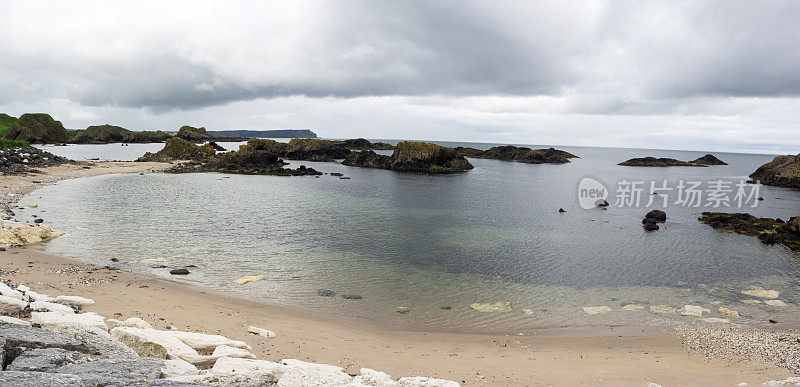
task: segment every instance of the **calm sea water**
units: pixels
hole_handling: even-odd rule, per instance
[[[406,174],[345,166],[338,163],[291,162],[292,166],[308,165],[324,172],[339,172],[352,179],[227,175],[217,173],[120,175],[65,181],[30,194],[21,204],[36,202],[40,208],[18,211],[19,217],[29,217],[32,211],[67,234],[43,246],[46,251],[104,265],[115,257],[125,269],[171,278],[169,268],[196,265],[191,274],[177,279],[205,288],[290,307],[357,319],[395,328],[468,332],[514,332],[538,328],[620,324],[643,325],[699,321],[698,317],[653,313],[648,306],[667,305],[678,309],[687,304],[704,306],[713,312],[703,317],[724,317],[716,311],[722,305],[742,314],[737,323],[754,324],[775,316],[797,316],[800,299],[800,256],[781,246],[765,246],[755,238],[718,232],[696,220],[704,209],[667,205],[668,221],[657,232],[645,233],[640,223],[644,214],[656,206],[635,208],[611,206],[607,209],[581,210],[577,198],[578,182],[592,176],[614,191],[621,180],[654,181],[675,186],[679,180],[728,180],[737,182],[774,156],[721,153],[714,154],[731,165],[702,168],[636,168],[615,165],[630,158],[649,155],[690,160],[705,154],[696,152],[572,147],[558,147],[582,157],[564,165],[534,165],[504,161],[471,159],[476,169],[460,174],[440,176]],[[762,187],[759,194],[765,199],[746,211],[761,216],[788,218],[800,212],[800,192],[776,187]],[[752,285],[780,291],[787,308],[740,302],[751,297],[739,293]],[[72,158],[117,158],[94,150],[109,146],[86,145],[53,148]],[[468,306],[473,303],[511,302],[512,312],[482,314]],[[612,312],[590,316],[582,308],[588,306],[609,306]],[[262,280],[239,286],[233,281],[245,275],[264,275]],[[488,149],[492,144],[441,143]],[[621,307],[632,302],[645,308],[626,312]],[[335,291],[336,297],[318,296],[321,289]],[[343,294],[361,295],[361,300],[343,299]]]

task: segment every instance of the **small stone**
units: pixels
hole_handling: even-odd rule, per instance
[[[189,270],[185,268],[181,268],[177,269],[171,269],[169,273],[173,275],[186,275],[190,274]]]
[[[676,314],[677,312],[676,308],[666,305],[652,305],[648,308],[654,313],[661,314]]]
[[[780,300],[774,299],[770,300],[767,300],[763,302],[766,304],[775,307],[786,307],[787,305],[786,303]]]
[[[773,290],[766,290],[760,287],[756,286],[751,286],[749,289],[741,291],[742,294],[748,295],[752,297],[774,299],[780,297],[780,292]]]
[[[276,337],[276,333],[272,332],[272,331],[260,328],[253,326],[249,326],[247,330],[247,332],[254,334],[259,335],[270,338],[272,338]]]
[[[724,307],[720,307],[718,310],[721,314],[733,317],[739,317],[739,313],[736,311],[734,311]]]
[[[701,306],[691,305],[685,305],[680,313],[685,316],[690,316],[701,317],[703,313],[703,309]]]
[[[450,306],[444,306],[439,309],[446,310],[450,310],[453,308]]]

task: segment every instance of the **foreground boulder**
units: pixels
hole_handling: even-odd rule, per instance
[[[148,152],[137,160],[141,162],[165,162],[179,160],[187,160],[200,161],[205,160],[217,153],[210,145],[199,146],[182,138],[174,137],[166,141],[164,148],[155,154]]]
[[[533,164],[560,164],[569,163],[571,158],[578,158],[578,156],[565,151],[557,150],[553,148],[535,149],[507,145],[505,146],[496,146],[484,151],[473,148],[463,147],[459,147],[455,148],[457,153],[462,156],[476,158],[494,159],[508,161],[514,161]]]
[[[162,131],[148,131],[136,132],[117,126],[106,124],[105,125],[91,126],[84,130],[77,130],[70,134],[68,142],[78,144],[96,144],[119,143],[153,143],[164,142],[173,137]]]
[[[454,149],[440,146],[435,144],[420,142],[403,141],[399,143],[391,156],[379,155],[372,151],[355,152],[347,157],[343,163],[344,165],[372,168],[388,169],[401,172],[415,172],[437,174],[443,174],[460,172],[475,168],[462,156],[458,155]]]
[[[68,139],[68,133],[61,122],[53,119],[49,114],[41,113],[28,113],[24,114],[11,124],[8,132],[4,137],[9,140],[19,140],[26,141],[30,143],[65,143]]]
[[[760,181],[761,184],[786,187],[791,188],[800,188],[800,154],[795,156],[791,155],[779,156],[775,157],[772,161],[763,165],[756,170],[750,177],[754,181]]]
[[[703,212],[699,220],[704,223],[709,225],[715,229],[722,231],[727,231],[745,235],[754,236],[766,244],[782,244],[795,251],[800,251],[800,217],[792,217],[789,222],[783,222],[778,219],[764,218],[758,218],[749,214],[743,213],[733,213]]]
[[[728,165],[727,163],[721,160],[713,155],[709,154],[705,155],[690,162],[692,163],[706,165]]]
[[[642,157],[644,158],[633,158],[617,164],[623,166],[652,167],[688,166],[691,167],[705,167],[708,165],[699,164],[692,162],[687,162],[675,159],[669,158]]]

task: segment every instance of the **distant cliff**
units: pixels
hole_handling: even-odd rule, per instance
[[[316,134],[310,130],[304,129],[286,129],[284,130],[235,130],[213,131],[208,131],[208,134],[217,136],[251,138],[317,138]]]

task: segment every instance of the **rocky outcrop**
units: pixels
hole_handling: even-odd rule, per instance
[[[666,167],[677,166],[700,167],[705,167],[708,165],[699,164],[692,162],[687,162],[675,159],[669,158],[644,157],[642,158],[633,158],[618,164],[622,166],[653,167]]]
[[[210,145],[199,146],[189,141],[177,137],[173,137],[166,141],[164,148],[155,154],[148,152],[137,160],[141,162],[150,162],[152,161],[165,162],[177,160],[187,160],[200,161],[205,160],[217,153]]]
[[[11,125],[8,132],[5,136],[5,139],[26,141],[30,143],[65,143],[68,139],[68,133],[60,121],[54,120],[49,114],[41,113],[29,113],[24,114]]]
[[[91,126],[84,130],[78,130],[71,133],[67,142],[78,144],[95,144],[118,143],[153,143],[164,142],[173,137],[162,131],[148,131],[136,132],[117,126],[106,124],[105,125]]]
[[[3,138],[8,131],[9,131],[10,127],[17,119],[17,118],[4,113],[0,113],[0,138]]]
[[[646,231],[654,231],[659,229],[658,223],[666,222],[667,217],[665,212],[660,210],[652,210],[646,214],[642,222],[643,226]]]
[[[392,150],[396,147],[388,143],[380,142],[371,142],[363,138],[359,138],[357,139],[348,139],[346,140],[334,141],[334,145],[350,150]]]
[[[703,156],[690,162],[692,163],[706,165],[728,165],[727,163],[710,154],[707,154]]]
[[[208,134],[206,128],[202,127],[198,128],[189,126],[182,126],[177,133],[176,137],[189,141],[194,142],[202,142],[211,140],[216,137]]]
[[[62,235],[64,233],[53,230],[50,226],[42,224],[30,224],[18,222],[6,221],[0,221],[0,246],[21,246],[44,242]]]
[[[463,147],[459,147],[455,148],[457,153],[462,156],[476,158],[494,159],[508,161],[514,161],[533,164],[560,164],[569,163],[571,158],[578,158],[578,156],[565,151],[557,150],[553,148],[535,149],[507,145],[505,146],[496,146],[484,151],[473,148]]]
[[[30,168],[36,168],[52,166],[63,164],[69,162],[69,159],[54,155],[48,152],[29,146],[17,148],[0,148],[0,175],[25,171]]]
[[[759,167],[750,177],[753,181],[760,181],[761,184],[779,186],[791,188],[800,188],[800,154],[795,156],[789,155],[775,157],[772,161]]]
[[[779,219],[763,218],[758,218],[746,213],[733,213],[703,212],[699,220],[717,230],[730,232],[757,237],[761,241],[766,244],[782,244],[795,251],[800,251],[800,216],[792,217],[787,223]]]
[[[535,164],[545,164],[543,163],[558,164],[569,163],[571,158],[579,157],[570,153],[552,148],[536,149],[508,145],[506,146],[496,146],[484,151],[478,149],[466,147],[459,147],[455,148],[457,154],[466,157],[477,158],[494,159],[506,161],[514,161]]]
[[[203,157],[193,159],[189,162],[182,163],[166,171],[176,173],[201,172],[211,172],[289,176],[321,175],[322,173],[302,165],[295,169],[285,168],[286,163],[279,158],[280,150],[285,148],[286,144],[278,143],[273,140],[251,139],[246,145],[242,145],[238,151],[214,154],[210,145],[199,147],[184,140],[177,139],[198,148],[208,148],[208,154]]]
[[[428,143],[405,141],[398,144],[392,156],[379,155],[372,151],[364,151],[351,153],[342,164],[353,166],[371,168],[388,169],[401,172],[413,172],[437,174],[460,172],[474,168],[463,156],[457,155],[454,149]]]
[[[335,159],[345,159],[350,152],[350,150],[340,146],[330,140],[314,139],[292,139],[288,144],[282,157],[289,159],[315,161],[332,161]]]

